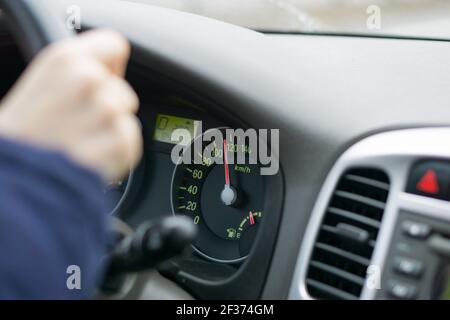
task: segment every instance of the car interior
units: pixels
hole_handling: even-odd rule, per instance
[[[114,200],[110,212],[116,241],[111,246],[112,253],[124,238],[137,240],[148,225],[173,216],[185,216],[197,226],[197,236],[184,254],[155,265],[143,258],[137,262],[115,266],[116,272],[106,276],[97,293],[99,299],[280,299],[304,300],[450,299],[450,41],[439,37],[350,33],[345,31],[327,32],[273,31],[251,26],[246,27],[202,15],[137,1],[87,0],[2,1],[0,21],[0,86],[3,97],[38,51],[52,42],[95,28],[110,28],[120,32],[132,43],[132,53],[126,77],[140,98],[139,116],[144,138],[144,154],[138,167],[131,169],[126,179],[110,184],[104,194]],[[260,175],[259,165],[231,165],[229,176],[234,194],[233,204],[225,203],[223,195],[223,165],[173,163],[171,155],[175,145],[170,137],[179,127],[188,130],[197,138],[210,129],[276,130],[279,137],[270,151],[280,166],[276,174]],[[68,31],[67,20],[80,12],[80,27]],[[246,142],[231,146],[248,150]]]

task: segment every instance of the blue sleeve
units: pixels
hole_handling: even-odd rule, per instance
[[[91,297],[102,274],[102,258],[106,250],[108,225],[107,206],[103,193],[101,180],[96,174],[73,163],[63,155],[22,144],[0,139],[0,299],[83,299]]]

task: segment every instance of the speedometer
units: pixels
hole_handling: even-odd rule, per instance
[[[264,176],[260,175],[260,169],[258,164],[249,160],[257,156],[256,150],[252,150],[246,141],[238,141],[232,137],[227,137],[225,129],[212,129],[220,131],[222,138],[219,142],[213,140],[213,148],[207,149],[211,142],[201,136],[197,138],[201,143],[194,142],[184,150],[189,153],[190,163],[181,162],[176,166],[172,180],[172,207],[173,213],[190,217],[199,228],[199,235],[193,245],[196,252],[207,259],[219,262],[231,263],[242,261],[249,253],[255,240],[261,220],[264,216],[264,199],[265,183]],[[238,153],[242,153],[247,161],[243,163],[237,161]],[[195,157],[202,161],[194,161]],[[194,146],[201,146],[200,150]],[[218,159],[222,161],[212,161]]]

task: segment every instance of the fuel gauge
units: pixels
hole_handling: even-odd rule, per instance
[[[262,217],[262,211],[254,212],[250,211],[248,215],[242,220],[237,229],[236,238],[240,239],[239,244],[239,248],[241,255],[245,256],[248,255],[256,237],[259,224]]]

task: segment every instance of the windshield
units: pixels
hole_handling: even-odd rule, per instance
[[[450,0],[444,0],[130,0],[134,2],[140,2],[172,8],[213,18],[250,28],[263,31],[290,32],[343,33],[371,35],[382,35],[424,38],[441,38],[450,39]]]

